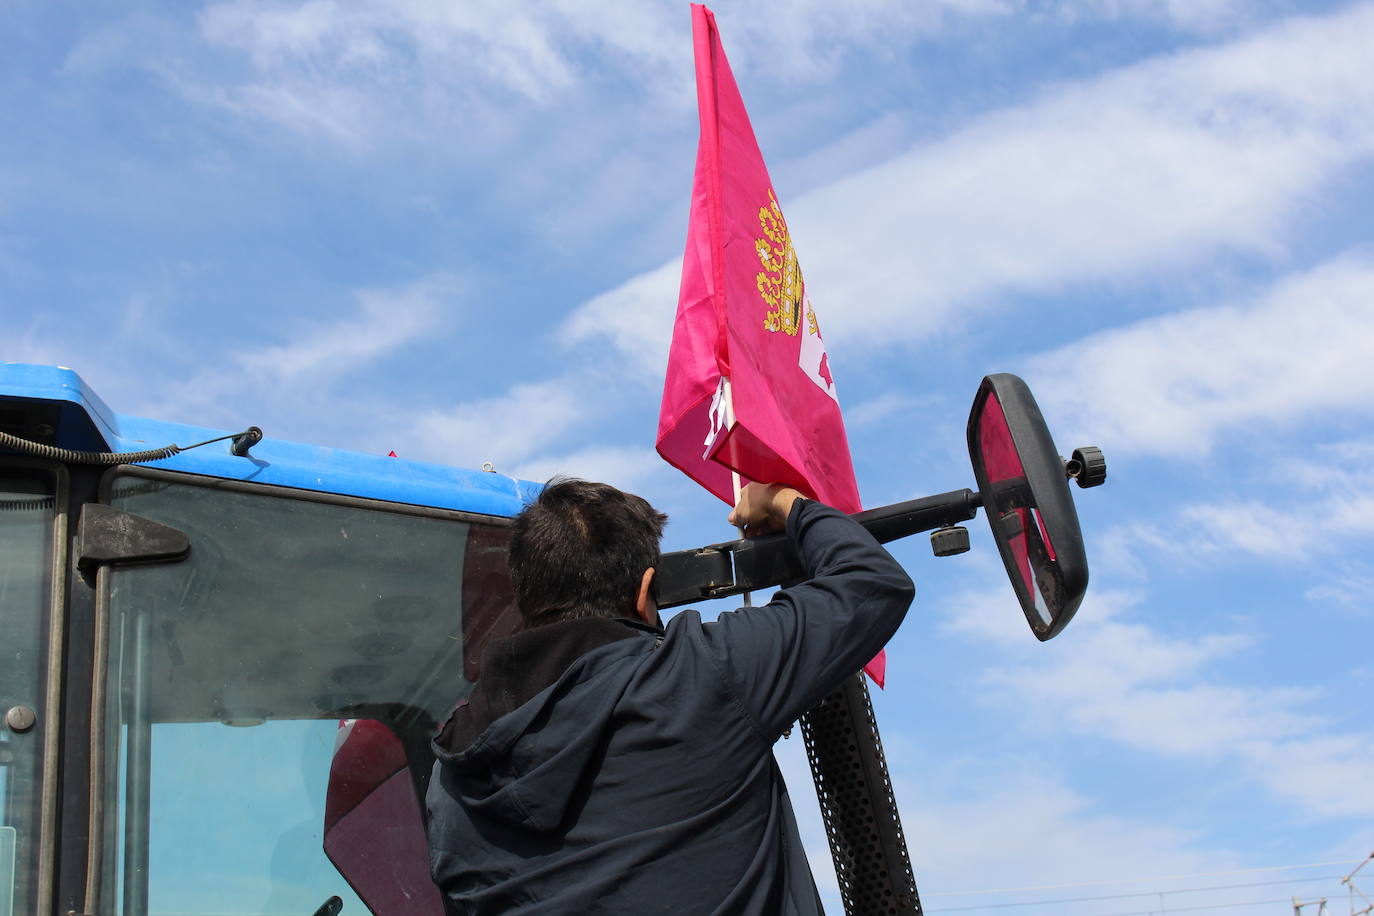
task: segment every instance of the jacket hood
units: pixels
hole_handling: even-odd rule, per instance
[[[641,657],[656,644],[649,638],[663,631],[629,619],[594,618],[543,625],[494,642],[484,651],[481,677],[471,697],[456,709],[432,744],[437,758],[451,765],[452,785],[467,806],[489,817],[544,832],[558,829],[570,809],[581,804],[597,770],[616,705],[637,671]]]

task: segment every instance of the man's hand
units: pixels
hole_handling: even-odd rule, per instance
[[[775,484],[749,483],[742,489],[738,503],[728,517],[728,523],[741,528],[746,537],[755,537],[784,529],[794,502],[803,495],[793,488]]]

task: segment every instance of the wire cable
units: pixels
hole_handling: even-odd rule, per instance
[[[1168,914],[1214,910],[1248,906],[1263,906],[1273,904],[1286,904],[1291,901],[1287,898],[1217,904],[1178,908],[1170,908],[1166,911],[1156,909],[1098,914],[1092,914],[1092,916],[1161,916],[1161,912]]]
[[[945,908],[926,908],[925,913],[946,913],[1011,908],[1052,904],[1099,901],[1214,891],[1333,880],[1340,880],[1340,875],[1288,879],[1273,881],[1174,889],[1161,891],[1147,891],[1131,893],[1024,901]]]
[[[1095,887],[1119,884],[1127,884],[1181,880],[1275,871],[1357,864],[1363,860],[1340,860],[1327,862],[1261,867],[1189,874],[1066,883],[1051,885],[975,890],[949,891],[929,893],[922,895],[927,898],[946,896],[969,896],[983,894],[995,894],[1016,893],[1046,890],[1057,890],[1082,887]]]
[[[29,440],[0,431],[0,447],[51,460],[76,464],[108,465],[131,464],[166,459],[185,451],[216,442],[232,439],[251,434],[253,427],[243,432],[217,437],[184,447],[174,444],[156,449],[119,453],[82,451],[60,448]]]

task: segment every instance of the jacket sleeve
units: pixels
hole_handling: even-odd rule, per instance
[[[809,576],[805,582],[777,593],[767,606],[740,608],[702,626],[709,648],[727,685],[770,743],[807,710],[876,655],[896,631],[913,599],[914,585],[903,569],[860,525],[838,510],[807,500],[796,501],[785,526]]]

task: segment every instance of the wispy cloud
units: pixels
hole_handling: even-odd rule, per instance
[[[1112,812],[1111,801],[1079,793],[1052,775],[1036,771],[1023,761],[1021,766],[1003,764],[980,778],[944,781],[935,788],[904,778],[894,786],[901,799],[902,819],[919,877],[925,875],[923,902],[932,911],[980,902],[999,904],[1010,902],[1005,894],[970,898],[967,891],[1079,881],[1090,875],[1103,882],[1147,875],[1185,874],[1231,858],[1228,852],[1205,848],[1194,832],[1159,817],[1131,817]],[[1063,913],[1071,910],[1051,903],[1037,912]],[[1061,892],[1038,897],[1088,896],[1091,892]],[[1022,893],[1010,899],[1034,899],[1034,895]],[[966,892],[953,897],[941,892]]]
[[[1367,562],[1337,562],[1333,575],[1325,582],[1312,586],[1304,595],[1309,601],[1342,608],[1364,615],[1374,615],[1374,570]]]
[[[219,103],[305,133],[319,132],[350,145],[377,140],[420,113],[450,124],[475,108],[486,109],[481,97],[494,94],[517,106],[542,108],[609,71],[624,80],[684,108],[694,99],[684,66],[690,24],[685,8],[616,0],[591,10],[560,0],[513,6],[497,3],[432,4],[398,0],[340,3],[329,0],[295,3],[226,0],[208,6],[199,17],[199,37],[210,46],[241,57],[248,66],[244,79],[218,96]],[[818,0],[786,5],[752,5],[747,16],[729,17],[737,67],[769,70],[774,76],[799,82],[822,81],[838,59],[873,49],[890,52],[943,29],[949,21],[1009,13],[1011,5],[1001,0],[953,0],[917,5],[871,0],[839,8]],[[329,111],[330,118],[294,116]]]
[[[1172,270],[1227,251],[1279,255],[1313,194],[1348,166],[1374,152],[1374,71],[1363,38],[1374,26],[1374,6],[1366,4],[1326,18],[1295,18],[1236,41],[1147,61],[1092,79],[1053,88],[1028,104],[982,117],[956,133],[784,203],[814,298],[826,317],[828,334],[848,346],[879,347],[958,331],[977,313],[1007,306],[1009,292],[1057,290],[1067,283],[1138,278],[1144,271]],[[641,322],[589,322],[585,314],[603,314],[608,296],[621,301],[629,313],[658,307],[676,293],[668,264],[589,302],[570,320],[570,328],[599,327],[626,351],[660,348],[668,328]]]
[[[379,428],[396,410],[378,399],[350,397],[343,408],[341,387],[367,378],[383,361],[394,358],[434,333],[444,321],[461,311],[459,283],[447,274],[433,274],[411,284],[363,289],[344,295],[331,319],[287,321],[260,345],[232,348],[209,359],[176,345],[174,315],[183,305],[184,290],[164,291],[152,303],[141,294],[130,297],[113,326],[92,334],[38,316],[7,346],[7,359],[67,365],[77,369],[119,412],[214,428],[241,428],[251,422],[280,437],[364,448],[359,427]]]
[[[435,330],[458,289],[457,281],[451,276],[437,275],[408,286],[389,289],[365,289],[355,293],[356,307],[354,312],[296,333],[289,342],[267,346],[238,354],[234,359],[247,372],[287,381],[298,381],[308,377],[318,381],[336,377],[372,360],[391,353]]]
[[[1290,422],[1311,416],[1314,411],[1367,410],[1374,387],[1367,365],[1374,340],[1374,259],[1353,254],[1287,278],[1254,302],[1191,310],[1139,322],[1091,336],[1030,360],[1030,373],[1039,394],[1065,414],[1069,439],[1089,431],[1107,448],[1160,455],[1196,454],[1212,445],[1218,434],[1256,423]]]
[[[1139,619],[1148,606],[1139,595],[1097,591],[1091,612],[1075,620],[1073,638],[1048,644],[1032,659],[988,666],[981,676],[987,702],[997,704],[1015,696],[1018,710],[1052,710],[1028,723],[1042,736],[1057,730],[1118,742],[1142,752],[1192,763],[1225,763],[1272,795],[1314,815],[1334,817],[1374,813],[1374,791],[1361,776],[1374,752],[1374,734],[1333,732],[1324,718],[1310,709],[1324,694],[1310,687],[1229,683],[1215,673],[1220,664],[1249,651],[1253,638],[1232,632],[1183,637],[1167,636]],[[949,631],[1004,638],[1008,628],[1002,596],[968,594],[945,625]]]
[[[1301,562],[1317,558],[1322,561],[1329,556],[1334,542],[1354,536],[1374,534],[1374,519],[1365,513],[1374,510],[1374,497],[1361,495],[1351,503],[1339,497],[1309,499],[1280,498],[1272,504],[1256,500],[1200,504],[1189,507],[1181,513],[1181,528],[1189,528],[1198,535],[1188,547],[1193,553],[1247,554],[1270,560]]]
[[[1277,458],[1269,454],[1256,463],[1232,456],[1225,482],[1216,485],[1217,493],[1195,492],[1185,484],[1160,486],[1161,493],[1177,492],[1186,497],[1181,505],[1171,505],[1166,495],[1149,511],[1133,511],[1131,519],[1090,532],[1093,567],[1110,581],[1144,584],[1176,575],[1219,575],[1226,571],[1249,577],[1261,569],[1299,577],[1298,589],[1309,602],[1357,615],[1367,615],[1374,606],[1374,575],[1361,558],[1374,538],[1374,444],[1367,438],[1335,442],[1303,444],[1300,456]],[[1147,460],[1135,463],[1136,472],[1152,474]],[[1186,461],[1179,473],[1188,474]]]
[[[413,421],[414,435],[421,457],[456,465],[477,466],[489,460],[502,472],[530,458],[556,442],[587,417],[586,400],[577,388],[577,378],[557,377],[543,381],[518,384],[499,396],[467,402],[449,408],[435,409],[422,413]]]
[[[1152,546],[1179,565],[1264,562],[1270,566],[1285,566],[1299,570],[1309,583],[1303,594],[1310,602],[1335,606],[1349,612],[1368,614],[1374,603],[1374,577],[1366,564],[1353,558],[1366,553],[1374,528],[1374,442],[1364,439],[1307,446],[1304,457],[1274,462],[1254,474],[1252,489],[1266,493],[1265,499],[1199,500],[1178,512],[1173,521],[1156,523],[1156,530],[1169,532]]]
[[[1259,0],[1052,0],[1043,7],[1043,14],[1073,20],[1142,20],[1166,23],[1187,30],[1207,33],[1233,29],[1239,24],[1247,24],[1276,9],[1276,4]]]
[[[579,306],[564,323],[561,334],[571,343],[590,343],[597,346],[607,337],[634,370],[650,378],[661,378],[670,338],[681,273],[681,260],[677,259],[651,271],[641,274]]]
[[[888,724],[883,735],[890,763],[900,759],[908,762],[895,777],[894,788],[922,902],[930,912],[952,907],[1035,899],[1032,894],[975,896],[973,890],[1051,884],[1094,876],[1103,881],[1201,871],[1232,859],[1229,852],[1203,848],[1195,834],[1158,817],[1138,819],[1111,813],[1112,804],[1077,792],[1051,773],[1041,772],[1021,761],[985,761],[973,766],[957,755],[922,753],[920,740]],[[828,908],[839,908],[839,893],[800,734],[775,745],[775,753],[794,802],[803,841],[819,888]],[[1051,905],[1035,912],[1066,912]],[[921,772],[921,779],[906,777],[906,772]],[[1040,897],[1065,897],[1064,891]]]
[[[644,491],[649,488],[651,481],[676,472],[663,462],[652,448],[641,446],[619,446],[610,445],[576,449],[562,454],[544,454],[518,463],[510,472],[513,476],[541,482],[555,475],[566,475],[604,482],[630,492]]]
[[[848,428],[853,429],[878,425],[896,416],[909,417],[912,412],[922,407],[928,406],[939,399],[931,396],[921,397],[898,391],[887,391],[867,400],[851,405],[846,405],[845,420]]]
[[[408,422],[404,434],[412,457],[450,464],[474,466],[490,461],[499,472],[539,482],[555,475],[567,475],[607,482],[631,491],[641,490],[670,472],[649,444],[627,445],[614,439],[603,441],[609,419],[627,393],[612,373],[603,373],[599,367],[574,365],[570,370],[546,378],[512,384],[501,394],[425,411]]]

